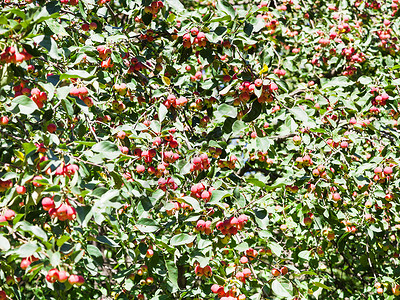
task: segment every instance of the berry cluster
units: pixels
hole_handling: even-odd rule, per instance
[[[243,270],[236,273],[235,277],[240,281],[244,283],[247,281],[245,280],[251,276],[251,270],[248,268],[244,268]]]
[[[86,31],[92,30],[96,30],[97,28],[97,23],[93,22],[89,24],[87,23],[82,24],[81,27],[82,30],[88,32]]]
[[[15,217],[15,213],[14,211],[10,209],[5,209],[7,210],[3,211],[2,215],[0,215],[0,223],[3,222],[11,221]],[[1,225],[0,225],[1,228],[3,226]]]
[[[262,151],[258,151],[257,154],[250,154],[250,159],[251,161],[258,160],[261,162],[265,162],[264,161],[269,165],[272,165],[274,163],[273,159],[268,157],[268,153],[267,151],[263,152]]]
[[[282,77],[286,75],[286,71],[282,69],[276,69],[272,72],[279,77]]]
[[[106,3],[112,1],[110,0],[98,0],[97,3],[100,7],[101,6]]]
[[[376,106],[378,105],[385,106],[386,104],[386,102],[389,98],[389,96],[385,91],[381,92],[380,93],[379,88],[375,87],[372,87],[370,92],[373,96],[374,94],[374,99],[371,101],[372,105]]]
[[[190,31],[190,33],[188,32],[183,35],[183,45],[185,48],[189,48],[193,45],[197,45],[196,44],[200,47],[205,47],[207,42],[207,39],[204,32],[198,31],[200,30],[196,27],[193,27]]]
[[[344,48],[342,51],[342,55],[345,56],[348,61],[353,64],[354,63],[361,63],[365,61],[365,57],[364,53],[360,52],[361,53],[354,53],[356,52],[354,48],[352,47],[348,48]]]
[[[6,116],[1,116],[0,119],[0,126],[4,126],[8,124],[9,122],[9,118]]]
[[[110,55],[111,55],[111,49],[103,45],[99,45],[97,48],[97,50],[99,53],[99,57],[103,60],[101,63],[101,67],[104,68],[110,68],[114,66],[114,64],[112,63]]]
[[[49,215],[53,218],[57,217],[60,221],[71,220],[71,221],[75,219],[76,217],[76,212],[75,208],[69,205],[68,201],[67,199],[66,203],[62,203],[58,208],[55,208],[55,204],[53,198],[48,197],[44,197],[42,200],[42,206],[44,210],[49,212]]]
[[[186,97],[180,97],[177,99],[175,95],[172,94],[171,93],[163,103],[168,109],[172,107],[176,108],[181,106],[181,107],[185,106],[188,101]]]
[[[170,177],[166,179],[164,178],[159,178],[158,183],[158,188],[164,191],[166,191],[168,187],[173,190],[175,190],[179,187],[178,186],[175,182],[173,178]]]
[[[79,166],[74,164],[69,164],[65,165],[65,163],[61,163],[59,167],[58,166],[55,172],[56,177],[57,176],[66,176],[70,178],[79,170]]]
[[[216,188],[210,187],[207,191],[203,183],[196,183],[198,184],[194,184],[191,188],[191,196],[199,199],[203,199],[206,203],[210,200],[212,193],[215,189]]]
[[[198,264],[196,264],[195,267],[195,272],[196,276],[200,277],[204,276],[208,278],[212,276],[212,270],[210,266],[208,265],[203,268]]]
[[[210,147],[209,150],[210,155],[215,158],[218,158],[222,153],[222,149],[220,148]]]
[[[166,213],[170,216],[174,215],[176,211],[184,210],[191,211],[193,210],[193,207],[184,202],[181,203],[174,201],[172,203],[174,207],[172,209],[168,209],[167,208]]]
[[[88,107],[92,107],[93,105],[93,101],[90,97],[86,96],[88,95],[88,91],[86,87],[85,86],[79,87],[73,86],[71,89],[69,94],[72,96],[77,97],[83,101]]]
[[[80,286],[85,283],[84,277],[79,275],[69,275],[69,273],[68,272],[63,270],[59,271],[58,269],[54,268],[49,270],[46,276],[46,280],[51,283],[55,283],[57,281],[62,283],[68,281],[71,285],[75,285]]]
[[[97,50],[99,53],[99,57],[103,60],[104,60],[109,57],[110,57],[110,56],[112,52],[113,51],[109,48],[103,45],[99,45],[98,47],[97,45]]]
[[[1,290],[0,293],[0,300],[7,300],[7,295],[5,291]]]
[[[62,283],[67,281],[69,277],[69,273],[63,270],[59,271],[59,270],[54,268],[49,270],[46,276],[46,280],[51,283],[58,281]],[[83,277],[82,278],[83,280]]]
[[[25,270],[30,266],[32,262],[38,261],[39,259],[33,256],[29,256],[31,257],[27,257],[22,259],[20,264],[20,268],[23,270]]]
[[[0,179],[0,192],[2,192],[10,188],[12,188],[13,184],[14,183],[10,180],[4,180],[4,181]]]
[[[326,178],[327,174],[325,170],[325,166],[323,165],[319,165],[317,168],[312,171],[312,175],[315,177],[317,177]]]
[[[118,146],[118,149],[124,154],[128,154],[129,152],[129,148],[125,146]]]
[[[393,168],[388,166],[383,169],[380,167],[375,168],[374,172],[375,174],[373,178],[373,180],[381,183],[384,183],[387,178],[388,181],[393,178]]]
[[[221,168],[226,168],[233,169],[235,168],[235,164],[237,161],[237,157],[235,155],[231,155],[227,161],[221,160],[218,161],[218,166]]]
[[[295,161],[295,165],[300,169],[304,167],[308,167],[314,164],[310,156],[308,155],[303,156],[305,157],[297,157]]]
[[[135,72],[135,71],[139,72],[144,69],[146,68],[141,62],[140,63],[136,57],[135,57],[130,60],[130,65],[128,70],[128,74],[131,74]]]
[[[230,217],[230,218],[223,221],[221,221],[217,222],[216,227],[223,235],[233,235],[237,234],[237,232],[243,229],[245,225],[245,224],[248,220],[248,216],[247,216],[243,214],[238,217],[238,218],[234,217]]]
[[[127,92],[127,87],[125,83],[117,84],[117,83],[113,85],[113,89],[117,91],[119,95],[124,96]]]
[[[271,274],[275,277],[282,275],[286,275],[288,272],[288,268],[285,266],[284,266],[279,269],[275,268],[271,270]]]
[[[144,12],[147,13],[152,14],[154,18],[155,16],[159,11],[161,9],[165,6],[164,5],[162,1],[155,1],[151,3],[150,6],[146,6],[144,9]]]
[[[246,298],[246,296],[242,294],[236,297],[237,291],[236,287],[234,285],[229,291],[225,292],[224,286],[221,286],[217,284],[213,284],[211,287],[211,291],[215,294],[217,294],[220,299],[223,300],[245,300]]]
[[[32,58],[32,54],[31,56],[24,48],[20,53],[15,47],[11,46],[5,48],[4,52],[0,54],[0,62],[9,63],[15,63],[13,64],[21,63]]]
[[[173,163],[180,158],[179,154],[177,153],[172,152],[174,151],[167,151],[162,153],[164,161],[167,163]]]
[[[196,226],[196,230],[199,232],[203,233],[207,235],[210,235],[212,232],[211,225],[211,221],[198,220]]]
[[[266,85],[265,85],[261,84],[260,86],[262,85],[262,92],[260,96],[260,97],[257,99],[259,103],[269,103],[273,102],[273,92],[279,89],[276,83],[272,82],[270,84]],[[259,83],[256,82],[256,84],[260,84]]]
[[[67,5],[67,4],[75,6],[78,5],[79,1],[80,0],[60,0],[61,4]]]
[[[190,169],[191,172],[198,171],[206,170],[210,168],[210,161],[207,154],[205,152],[198,157],[193,157],[192,162]]]

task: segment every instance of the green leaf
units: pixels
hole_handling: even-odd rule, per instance
[[[34,111],[38,109],[38,107],[34,101],[28,97],[24,95],[22,95],[13,99],[11,105],[11,110],[15,113],[19,113],[19,112],[23,114],[28,115],[32,114]]]
[[[51,252],[47,254],[49,254],[49,256],[50,264],[55,267],[59,265],[60,264],[61,256],[60,252]]]
[[[261,187],[262,187],[262,188],[266,186],[266,184],[259,180],[255,178],[247,178],[245,179],[247,183],[248,182],[256,186]]]
[[[303,259],[305,260],[309,260],[311,257],[310,252],[309,250],[305,250],[300,252],[299,251],[298,257]]]
[[[121,155],[121,151],[119,150],[117,145],[108,141],[103,141],[96,144],[92,147],[92,150],[95,152],[100,153],[106,158],[110,159],[114,159],[120,156]]]
[[[233,20],[235,17],[235,11],[231,4],[230,4],[226,1],[222,0],[218,0],[216,7],[219,11],[221,11],[227,15],[229,15]]]
[[[96,246],[92,245],[88,245],[87,247],[87,251],[90,256],[97,258],[103,258],[102,253]]]
[[[15,250],[15,254],[16,254],[20,257],[26,258],[32,255],[40,248],[37,243],[38,242],[33,241],[23,244],[23,245]]]
[[[225,95],[229,92],[232,87],[232,85],[228,85],[222,89],[219,93],[221,95]]]
[[[258,32],[262,29],[265,28],[265,22],[263,18],[261,18],[255,17],[257,18],[253,18],[250,22],[253,26],[253,33],[257,33]]]
[[[232,196],[232,195],[231,191],[215,190],[212,193],[210,200],[208,203],[209,204],[213,204],[217,205],[222,206],[222,203],[220,203],[221,200],[226,197]]]
[[[65,235],[61,236],[60,238],[58,238],[56,243],[58,247],[61,247],[64,243],[70,239],[70,238],[71,237]]]
[[[166,0],[165,2],[172,8],[178,12],[182,12],[185,11],[185,8],[182,3],[178,0]]]
[[[192,206],[195,212],[201,211],[201,208],[199,204],[198,200],[195,199],[195,198],[188,196],[186,196],[182,198],[183,201],[188,204]]]
[[[105,204],[110,201],[118,199],[120,195],[120,191],[118,190],[113,189],[108,191],[102,195],[101,196],[101,200],[103,204]]]
[[[354,82],[350,81],[348,77],[344,76],[338,76],[340,77],[335,77],[335,78],[323,84],[322,88],[325,89],[329,87],[346,87],[354,84]]]
[[[217,112],[222,116],[230,117],[235,118],[237,115],[237,108],[233,106],[225,104],[223,104],[219,106]]]
[[[320,282],[313,282],[312,284],[320,288],[327,289],[327,290],[331,290],[331,288]]]
[[[257,149],[261,150],[265,152],[265,151],[269,150],[269,149],[271,145],[271,140],[267,137],[257,137],[256,139],[256,143]]]
[[[77,216],[77,220],[79,224],[81,224],[82,227],[86,227],[93,215],[93,211],[92,211],[91,207],[85,206],[81,206],[76,208]]]
[[[361,84],[366,85],[370,84],[373,80],[370,77],[366,76],[361,76],[358,80]]]
[[[50,186],[51,187],[45,189],[44,192],[59,192],[61,189],[62,188],[58,185],[54,185]]]
[[[165,260],[165,265],[167,269],[168,274],[168,278],[172,284],[176,289],[179,289],[178,282],[178,270],[173,260]]]
[[[54,19],[47,19],[45,22],[52,32],[58,35],[65,36],[69,36],[69,35],[62,25],[59,23]]]
[[[280,257],[281,254],[283,250],[283,247],[278,244],[279,243],[273,242],[272,241],[268,243],[268,245],[271,250],[276,256]]]
[[[253,101],[253,103],[251,109],[242,119],[245,122],[250,122],[255,120],[261,114],[262,106],[258,101]]]
[[[138,229],[140,231],[144,233],[148,233],[157,231],[159,229],[159,225],[158,224],[155,220],[147,218],[142,218],[137,222],[136,226]]]
[[[159,107],[158,113],[159,117],[160,124],[161,122],[162,124],[162,122],[165,118],[168,112],[168,111],[167,107],[163,104],[161,103]]]
[[[34,143],[23,143],[22,145],[25,153],[25,157],[26,156],[30,153],[37,150],[37,148]]]
[[[2,235],[0,235],[0,249],[3,251],[7,251],[9,250],[11,246],[10,247],[10,243],[7,238]]]
[[[17,227],[18,229],[23,231],[28,232],[39,238],[44,241],[46,241],[48,240],[46,232],[38,226],[34,225],[31,224],[26,221],[21,221],[17,223]]]
[[[292,293],[279,282],[278,279],[276,279],[272,282],[271,287],[273,292],[277,295],[281,297],[284,297],[288,299],[292,297]]]
[[[109,238],[105,236],[97,236],[97,240],[102,243],[105,244],[106,244],[112,247],[120,247],[116,242]]]
[[[237,134],[242,130],[246,128],[247,128],[247,127],[246,123],[240,120],[236,120],[232,126],[232,132],[233,134]]]
[[[39,45],[43,47],[47,50],[50,57],[56,60],[59,60],[60,58],[58,51],[57,43],[52,37],[45,35],[40,35],[33,38],[34,42]]]
[[[74,114],[74,112],[72,104],[69,100],[65,98],[65,99],[62,100],[62,104],[64,108],[67,113],[68,116],[72,119],[72,118]]]
[[[243,243],[239,243],[234,249],[239,252],[245,252],[249,247],[248,243],[246,242],[241,242]]]
[[[65,73],[60,75],[60,80],[71,78],[77,78],[88,79],[93,76],[93,75],[87,72],[88,71],[80,70],[70,70]]]
[[[181,233],[172,237],[170,241],[170,245],[173,246],[179,246],[188,244],[194,241],[196,237],[195,235],[190,235],[185,233]]]
[[[250,23],[246,22],[243,30],[249,37],[252,34],[254,26]]]
[[[56,89],[56,93],[58,98],[61,100],[61,99],[65,99],[68,95],[71,89],[69,86],[62,86],[64,87],[60,87]]]

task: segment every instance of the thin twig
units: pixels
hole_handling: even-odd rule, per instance
[[[114,21],[115,27],[118,27],[118,22],[117,18],[115,14],[108,3],[106,2],[105,4],[109,11],[112,16],[112,17]]]

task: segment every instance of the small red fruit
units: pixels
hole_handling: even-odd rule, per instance
[[[7,116],[4,116],[0,117],[0,125],[3,126],[7,125],[9,121],[9,118]]]
[[[47,131],[51,133],[53,133],[57,130],[57,126],[54,124],[52,123],[47,126]]]
[[[26,258],[22,259],[22,260],[20,264],[21,269],[25,270],[30,266],[31,262],[29,259],[30,258]]]
[[[97,24],[95,22],[91,22],[89,25],[89,28],[92,30],[96,30],[97,28]]]
[[[58,274],[58,281],[61,282],[66,282],[68,280],[69,276],[68,272],[64,271],[59,271]]]
[[[5,291],[0,291],[0,300],[7,300],[7,293],[6,295]]]
[[[152,249],[148,249],[146,253],[146,257],[149,258],[151,258],[154,254],[153,250]]]
[[[82,23],[81,29],[84,31],[89,31],[90,27],[89,24],[85,24],[87,23],[83,24]]]
[[[279,276],[281,274],[279,270],[274,268],[273,270],[272,268],[271,274],[275,277]]]
[[[280,271],[282,275],[286,275],[288,273],[288,269],[285,265],[284,267],[282,267]]]
[[[16,192],[21,195],[26,193],[26,187],[22,186],[17,186],[16,188]]]
[[[9,209],[7,209],[4,214],[4,218],[5,217],[7,221],[9,221],[13,219],[14,219],[15,215],[15,212],[13,210]]]
[[[48,197],[46,197],[42,199],[42,204],[43,208],[45,211],[49,211],[51,208],[55,208],[54,200]]]

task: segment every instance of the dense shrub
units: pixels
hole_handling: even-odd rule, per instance
[[[0,299],[317,299],[393,299],[400,294],[398,232],[400,228],[398,107],[400,78],[398,1],[318,1],[304,0],[252,2],[246,1],[113,0],[9,1],[1,3],[0,27]]]

